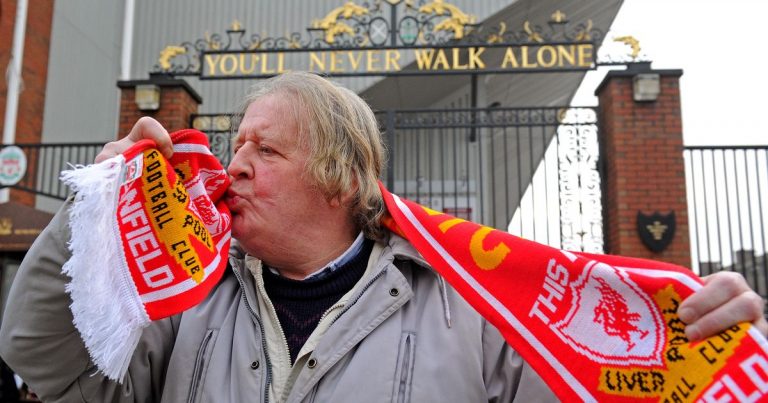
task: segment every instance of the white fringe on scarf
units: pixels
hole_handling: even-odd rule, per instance
[[[65,288],[72,298],[71,308],[76,326],[92,359],[100,371],[110,379],[121,382],[126,374],[131,357],[137,345],[143,329],[148,326],[150,322],[131,277],[123,252],[117,222],[116,208],[124,165],[124,157],[120,155],[100,163],[61,172],[61,180],[75,192],[74,200],[70,213],[71,240],[69,246],[73,256],[63,267],[63,272],[72,279]]]

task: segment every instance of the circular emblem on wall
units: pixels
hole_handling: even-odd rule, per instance
[[[0,185],[5,186],[12,186],[19,182],[23,177],[26,171],[26,166],[27,164],[26,157],[22,149],[16,146],[7,146],[0,150]]]
[[[370,40],[373,45],[378,46],[384,45],[389,37],[389,25],[384,19],[380,17],[376,17],[371,20],[368,27],[368,35]]]

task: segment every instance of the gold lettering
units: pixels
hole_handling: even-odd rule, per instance
[[[445,233],[454,226],[464,222],[466,222],[466,220],[461,219],[457,218],[453,218],[442,222],[438,226],[441,231],[441,232]]]
[[[491,270],[496,269],[511,251],[509,247],[502,242],[499,242],[496,246],[489,250],[486,250],[483,245],[484,240],[493,229],[488,227],[480,227],[472,236],[470,242],[470,252],[474,261],[481,270]]]
[[[443,65],[442,69],[448,70],[452,66],[450,66],[447,58],[443,49],[439,49],[437,53],[437,56],[434,63],[431,67],[430,69],[433,70],[439,68],[438,65]]]
[[[473,47],[469,47],[469,69],[485,69],[486,65],[480,57],[481,54],[485,51],[484,47],[477,48]]]
[[[528,46],[522,46],[522,66],[525,68],[531,68],[538,67],[538,65],[534,63],[535,64],[530,64],[528,58],[529,54],[528,53],[529,49]]]
[[[399,64],[400,54],[398,50],[390,49],[385,51],[386,65],[386,71],[400,71],[401,69]]]
[[[338,51],[333,51],[331,52],[330,53],[330,72],[343,72],[345,71],[343,67],[343,60],[340,56]],[[341,66],[339,65],[342,64]]]
[[[368,50],[367,52],[366,50],[367,62],[367,71],[370,72],[376,71],[380,71],[379,67],[374,67],[374,64],[376,64],[380,62],[379,56],[380,56],[381,51],[375,50]]]
[[[310,55],[310,62],[309,71],[325,71],[326,52],[319,52],[322,56],[322,61],[316,52],[310,52],[309,57]]]
[[[492,270],[497,268],[504,260],[511,250],[506,244],[500,242],[495,246],[487,251],[484,247],[484,242],[487,237],[494,229],[483,226],[478,226],[471,238],[469,245],[470,253],[476,265],[483,270]],[[444,216],[446,219],[438,224],[440,231],[445,234],[449,230],[454,227],[468,221],[453,217],[422,206],[425,212],[430,216]]]
[[[435,51],[434,49],[417,49],[413,52],[415,52],[418,70],[427,70],[431,68],[433,58]]]
[[[238,66],[237,59],[234,54],[226,54],[221,58],[220,69],[224,75],[233,75],[237,70]],[[230,65],[227,67],[227,61],[230,61]]]
[[[467,69],[467,64],[461,65],[460,62],[460,48],[452,48],[452,60],[453,64],[452,68],[458,70],[463,70]]]
[[[264,74],[274,74],[276,70],[268,68],[269,54],[265,53],[261,55],[261,73]]]
[[[239,53],[239,70],[240,74],[245,75],[252,74],[255,70],[258,58],[258,55],[252,54],[250,56],[251,63],[248,69],[245,68],[246,64],[245,61],[246,53]]]
[[[558,50],[559,67],[564,67],[564,61],[567,60],[570,66],[575,64],[575,46],[571,45],[567,46],[559,45]]]
[[[593,44],[582,44],[578,46],[578,66],[583,67],[590,67],[592,63],[593,51]]]
[[[460,224],[467,221],[459,218],[455,218],[447,215],[445,213],[439,212],[424,206],[419,206],[430,216],[436,216],[443,215],[449,218],[439,224],[438,227],[442,233],[446,233],[450,229],[456,225]]]
[[[363,54],[360,52],[355,52],[349,51],[348,54],[348,58],[353,71],[355,71],[359,70],[359,69]],[[357,55],[357,57],[354,56]]]
[[[143,174],[148,178],[152,176],[151,171],[160,174],[154,185],[149,181],[142,186],[141,191],[144,197],[143,211],[152,211],[152,219],[147,219],[156,232],[162,230],[167,224],[171,228],[168,232],[168,236],[163,238],[166,251],[173,256],[172,245],[194,238],[206,247],[208,251],[214,251],[211,235],[205,226],[199,225],[191,226],[193,220],[195,225],[199,221],[191,216],[184,207],[189,203],[186,191],[180,182],[172,186],[167,176],[163,174],[168,168],[167,163],[162,159],[158,159],[157,151],[149,150],[144,152],[144,165]],[[203,279],[205,274],[202,270],[195,272],[189,269],[194,265],[202,266],[199,256],[196,252],[187,261],[183,262],[177,259],[187,273],[195,282],[200,283]],[[157,287],[166,283],[157,284],[156,276],[161,274],[170,276],[169,283],[173,276],[167,266],[162,266],[167,269],[162,272],[158,269],[148,271],[141,269],[149,286]],[[152,198],[160,191],[174,189],[184,195],[183,200],[175,197],[161,198]],[[140,258],[147,262],[152,258],[151,253]],[[160,249],[156,249],[157,254],[160,255]],[[236,61],[235,55],[229,55]]]
[[[278,58],[278,64],[277,71],[278,73],[282,73],[285,71],[284,68],[284,54],[285,53],[281,52],[277,54]]]
[[[221,55],[214,55],[206,54],[205,56],[206,64],[208,65],[209,69],[209,76],[213,76],[217,75],[216,70],[216,65],[218,64],[219,60],[221,57]]]
[[[556,62],[556,53],[555,49],[551,46],[543,46],[538,49],[537,54],[537,60],[538,64],[542,67],[547,68],[554,66]],[[548,57],[544,55],[547,53]]]
[[[519,65],[515,55],[512,47],[507,47],[504,58],[502,64],[501,68],[508,68],[507,64],[511,64],[511,67],[515,68],[519,68]]]

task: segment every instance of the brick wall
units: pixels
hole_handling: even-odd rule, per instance
[[[599,98],[601,155],[604,162],[603,204],[605,224],[606,253],[645,258],[664,261],[690,267],[691,263],[686,194],[679,84],[680,70],[652,70],[641,72],[660,74],[661,92],[657,100],[652,102],[634,102],[633,97],[633,77],[637,72],[627,71],[617,71],[609,73],[596,92]],[[676,231],[670,245],[660,253],[651,252],[642,242],[637,231],[637,211],[649,214],[657,211],[664,215],[674,210],[676,217]]]
[[[53,14],[54,0],[36,0],[28,2],[27,18],[22,68],[22,87],[19,100],[16,129],[15,143],[41,143],[42,134],[50,41]],[[16,0],[0,0],[0,65],[3,70],[9,65],[13,39],[13,35],[16,16]],[[3,130],[8,87],[7,80],[1,79],[0,84],[0,120],[0,131]],[[10,199],[34,207],[34,196],[30,193],[11,190]],[[28,166],[34,166],[36,162],[28,157]]]
[[[161,77],[147,80],[125,81],[118,83],[121,90],[120,117],[117,138],[121,138],[127,135],[137,120],[143,116],[150,116],[157,120],[170,132],[190,127],[190,116],[198,112],[198,106],[202,103],[202,99],[184,80]],[[154,84],[159,86],[161,91],[158,111],[140,111],[135,102],[135,86],[143,84]]]

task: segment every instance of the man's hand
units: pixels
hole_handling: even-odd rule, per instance
[[[704,287],[683,301],[678,310],[679,318],[687,324],[685,331],[686,335],[690,341],[696,341],[716,334],[740,322],[750,322],[764,335],[768,335],[768,326],[764,314],[764,300],[751,289],[742,275],[734,272],[724,271],[704,277]]]
[[[169,135],[166,129],[158,122],[154,119],[149,117],[142,117],[135,124],[128,135],[120,140],[108,143],[103,148],[100,153],[96,156],[95,161],[97,163],[113,157],[125,151],[134,144],[143,139],[149,139],[154,140],[157,145],[159,150],[166,158],[170,158],[173,153],[173,146]]]

